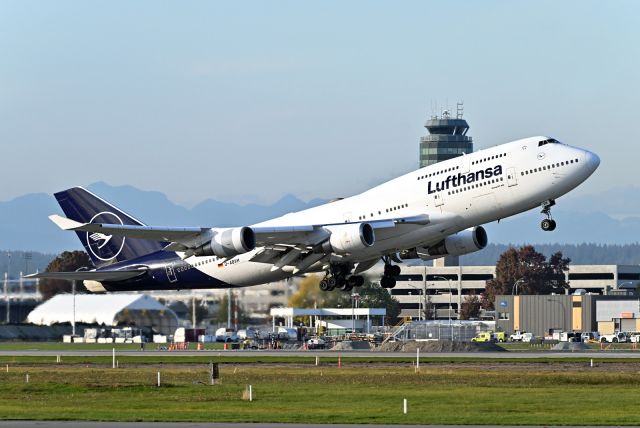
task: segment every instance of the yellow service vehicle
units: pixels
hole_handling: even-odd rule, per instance
[[[476,336],[471,339],[472,342],[489,342],[493,341],[493,339],[492,332],[488,331],[486,332],[479,332]]]
[[[499,332],[497,332],[493,333],[493,337],[494,341],[501,342],[505,342],[507,337],[505,332],[501,331]]]
[[[506,342],[506,336],[505,332],[498,332],[486,331],[484,332],[479,332],[475,337],[470,340],[473,342]]]

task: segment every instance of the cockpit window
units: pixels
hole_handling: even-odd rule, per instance
[[[554,139],[549,139],[541,141],[540,141],[538,145],[539,147],[548,144],[561,144],[560,142]]]

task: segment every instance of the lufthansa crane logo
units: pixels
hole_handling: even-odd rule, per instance
[[[116,258],[122,252],[126,238],[113,236],[98,232],[86,232],[86,242],[87,246],[93,255],[98,259],[102,261],[110,261]],[[92,217],[89,223],[114,224],[118,224],[122,225],[123,221],[114,213],[105,211],[99,213]]]

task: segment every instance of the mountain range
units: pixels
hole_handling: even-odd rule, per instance
[[[524,243],[545,244],[561,243],[566,244],[594,243],[601,244],[624,244],[640,242],[640,187],[616,188],[595,194],[561,198],[553,209],[553,215],[559,226],[554,232],[544,232],[538,227],[542,216],[536,210],[507,219],[486,225],[490,241],[499,244],[520,244]],[[103,182],[98,182],[87,186],[88,189],[150,225],[216,227],[247,225],[291,212],[316,206],[326,201],[316,199],[306,202],[288,194],[272,204],[250,204],[244,205],[208,199],[190,208],[172,202],[162,192],[141,190],[131,186],[112,186]],[[55,213],[63,214],[53,196],[43,193],[33,193],[0,203],[0,248],[7,250],[39,251],[45,253],[55,253],[65,250],[82,248],[75,234],[61,231],[47,219],[48,215]]]

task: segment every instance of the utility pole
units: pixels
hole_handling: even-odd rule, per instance
[[[10,320],[10,306],[8,292],[8,285],[9,287],[8,280],[8,272],[5,272],[4,279],[4,290],[6,309],[5,307],[6,313],[6,323],[9,324]]]
[[[73,279],[72,284],[72,338],[76,336],[76,285],[77,281]]]
[[[192,293],[192,328],[195,329],[196,327],[196,303],[195,294]]]
[[[227,290],[227,315],[227,328],[230,329],[231,327],[231,290],[229,287]]]

